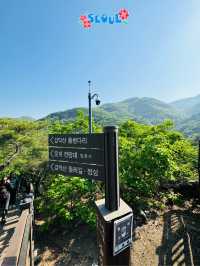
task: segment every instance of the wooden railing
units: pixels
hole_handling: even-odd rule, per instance
[[[18,143],[14,143],[15,146],[15,150],[11,156],[9,156],[9,158],[5,160],[5,162],[1,164],[0,165],[0,171],[2,171],[6,168],[5,167],[9,166],[11,162],[20,152],[20,145]]]
[[[33,230],[32,225],[33,215],[32,202],[23,205],[22,208],[22,212],[16,227],[15,232],[12,238],[12,240],[1,265],[4,266],[34,266],[33,245],[33,241],[32,236]]]

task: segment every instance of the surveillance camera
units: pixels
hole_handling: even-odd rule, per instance
[[[100,100],[98,99],[96,99],[96,105],[100,105]]]

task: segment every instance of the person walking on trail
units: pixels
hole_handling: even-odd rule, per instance
[[[10,200],[11,195],[12,191],[12,187],[11,186],[9,177],[7,177],[3,179],[0,184],[0,204],[2,211],[2,218],[1,222],[4,223],[6,222],[6,218],[8,211]]]

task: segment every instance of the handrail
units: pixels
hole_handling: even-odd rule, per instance
[[[0,171],[3,171],[5,167],[10,165],[11,161],[18,155],[20,151],[20,147],[19,143],[14,143],[15,147],[15,151],[4,163],[0,164]]]
[[[30,202],[28,206],[26,203],[25,209],[23,209],[15,230],[15,232],[12,238],[12,240],[8,249],[1,265],[2,266],[34,266],[33,252],[32,235],[32,218],[33,214],[32,209],[32,202]]]
[[[30,256],[32,252],[30,252],[30,236],[32,228],[32,216],[30,213],[27,218],[26,224],[25,226],[23,238],[21,246],[21,248],[18,261],[18,266],[25,266],[26,264],[28,252]],[[31,263],[30,264],[31,266]]]

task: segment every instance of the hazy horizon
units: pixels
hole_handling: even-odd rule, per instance
[[[61,110],[56,110],[50,113],[44,114],[43,116],[35,117],[29,116],[25,114],[21,116],[0,116],[0,118],[16,118],[16,119],[25,117],[26,118],[34,119],[35,120],[43,118],[49,115],[50,114],[60,112],[65,112],[65,111],[77,108],[88,108],[88,105],[84,105],[86,106],[74,106],[74,107]],[[140,99],[145,98],[150,98],[155,99],[167,104],[170,104],[177,101],[192,98],[199,96],[200,96],[200,94],[197,94],[197,95],[190,97],[178,99],[174,101],[167,102],[160,99],[155,98],[151,97],[145,97],[147,96],[141,97],[131,97],[114,102],[105,102],[105,103],[101,101],[101,105],[99,106],[95,106],[95,102],[92,107],[99,107],[105,104],[119,103],[125,101],[129,99],[138,98]]]

